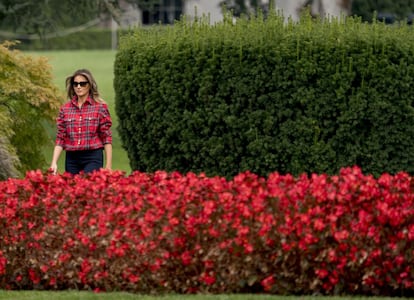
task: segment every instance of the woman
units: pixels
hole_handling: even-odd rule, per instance
[[[66,152],[65,171],[72,174],[87,173],[103,168],[104,162],[103,152],[105,152],[105,168],[110,170],[112,167],[112,136],[111,132],[112,120],[106,103],[100,97],[98,90],[97,84],[90,71],[85,69],[81,69],[76,71],[73,75],[66,78],[67,97],[69,101],[61,107],[57,120],[57,132],[52,161],[50,167],[50,171],[56,174],[58,170],[57,163],[63,150]]]

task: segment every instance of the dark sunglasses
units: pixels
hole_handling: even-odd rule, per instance
[[[90,82],[84,81],[82,82],[74,82],[72,83],[73,87],[77,87],[79,85],[82,87],[88,86],[86,85]]]

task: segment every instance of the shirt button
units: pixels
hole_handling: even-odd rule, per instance
[[[81,128],[79,128],[78,131],[81,132]]]
[[[80,145],[81,141],[79,139],[78,141],[78,145]]]

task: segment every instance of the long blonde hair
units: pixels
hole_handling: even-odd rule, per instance
[[[87,69],[79,69],[74,72],[73,75],[67,77],[66,79],[66,83],[67,95],[69,100],[73,98],[76,95],[73,86],[74,78],[79,75],[83,76],[88,80],[90,87],[89,93],[91,98],[95,100],[96,102],[101,103],[105,103],[105,101],[101,98],[99,93],[97,84],[91,72]]]

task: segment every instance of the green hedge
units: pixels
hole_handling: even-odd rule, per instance
[[[132,169],[145,171],[170,170],[201,172],[211,175],[232,176],[247,169],[262,176],[274,171],[296,174],[304,172],[335,173],[343,166],[358,165],[366,172],[378,175],[384,172],[394,173],[401,170],[414,174],[414,110],[412,105],[414,97],[414,41],[413,28],[408,26],[387,26],[380,23],[366,24],[357,19],[349,18],[342,22],[326,22],[305,18],[298,24],[284,24],[280,16],[272,15],[267,18],[240,19],[235,24],[230,17],[222,23],[210,27],[201,21],[192,24],[182,21],[171,27],[140,29],[122,38],[115,62],[116,111],[119,119],[119,132],[130,159]]]

